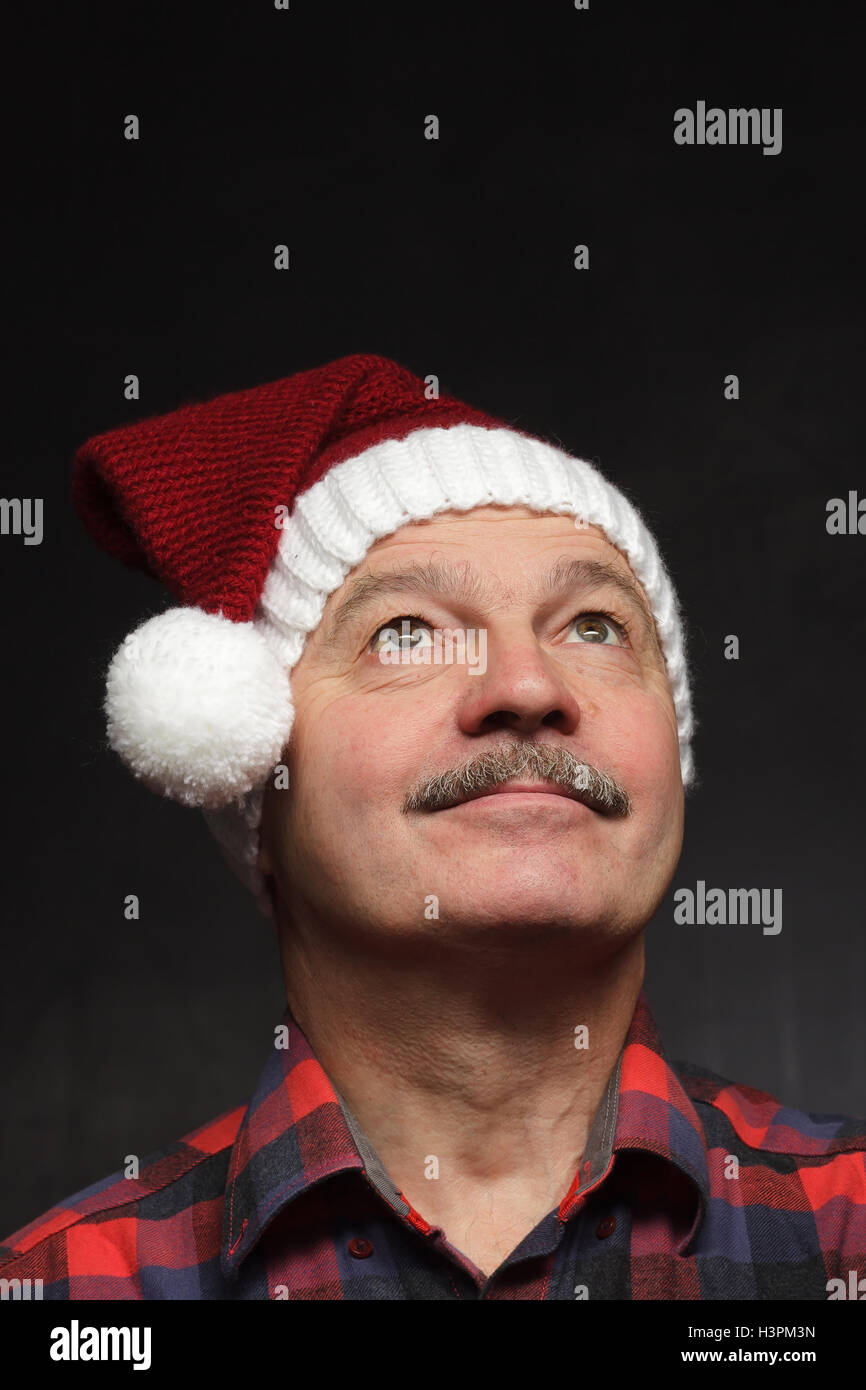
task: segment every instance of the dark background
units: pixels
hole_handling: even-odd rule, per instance
[[[855,38],[859,7],[776,4],[529,4],[292,2],[288,13],[261,3],[39,6],[7,23],[6,83],[15,93],[5,130],[11,361],[5,373],[3,496],[44,497],[44,543],[0,536],[5,616],[1,1234],[10,1233],[64,1197],[250,1097],[284,1004],[275,941],[197,814],[161,800],[132,779],[105,744],[101,707],[104,667],[127,632],[168,602],[158,585],[97,551],[68,502],[71,454],[86,437],[124,422],[363,351],[387,354],[467,401],[590,459],[634,497],[657,536],[689,618],[701,787],[688,798],[684,859],[648,937],[648,994],[668,1051],[812,1111],[866,1113],[863,791],[864,537],[826,534],[826,500],[865,487],[861,401],[863,90]],[[783,107],[783,152],[765,157],[759,147],[676,147],[672,113],[696,105]],[[783,931],[673,924],[673,890],[706,885],[783,888]],[[574,244],[590,245],[590,271],[572,269]],[[141,401],[123,400],[126,373],[141,376]],[[291,270],[273,269],[273,245],[290,245]],[[141,896],[141,920],[124,920],[125,894]],[[122,138],[126,114],[140,115],[140,141]],[[740,401],[724,400],[723,377],[739,374]],[[722,658],[726,634],[740,635],[740,660]],[[441,121],[438,143],[422,135],[428,113]]]

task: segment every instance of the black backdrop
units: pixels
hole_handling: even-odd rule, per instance
[[[0,1231],[5,1236],[58,1200],[249,1098],[283,1006],[277,951],[269,930],[222,860],[200,816],[158,799],[134,781],[104,744],[101,708],[103,669],[125,633],[168,601],[160,587],[95,549],[68,502],[71,453],[90,434],[206,396],[257,384],[358,351],[382,352],[471,402],[599,463],[643,508],[672,570],[690,624],[701,787],[688,799],[685,851],[669,897],[648,931],[648,994],[668,1050],[812,1111],[866,1113],[863,834],[864,536],[826,533],[827,500],[866,486],[862,457],[862,347],[856,303],[862,288],[863,97],[854,35],[860,7],[786,3],[532,4],[292,2],[286,12],[258,3],[37,6],[7,22],[7,76],[16,97],[5,126],[10,360],[5,373],[3,496],[44,498],[43,543],[0,535],[4,612],[3,1126]],[[783,109],[783,150],[675,145],[674,110],[698,104]],[[706,885],[782,888],[783,930],[674,924],[673,889]],[[141,377],[141,401],[123,400],[127,372]],[[124,920],[124,896],[140,895],[141,920]],[[275,244],[290,246],[290,270],[274,270]],[[140,140],[123,139],[126,115],[140,116]],[[589,270],[572,267],[576,244],[589,246]],[[726,635],[739,635],[740,660],[724,659]],[[725,400],[724,377],[738,375],[740,399]],[[423,138],[428,114],[440,118],[439,141]]]

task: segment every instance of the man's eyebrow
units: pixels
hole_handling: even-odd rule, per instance
[[[327,626],[327,641],[333,641],[349,622],[359,617],[376,599],[402,594],[435,595],[465,603],[485,598],[490,606],[514,603],[514,594],[489,576],[483,576],[473,572],[468,561],[459,566],[451,562],[410,562],[397,569],[360,576],[350,582],[349,591],[334,612]],[[606,585],[616,588],[638,613],[647,636],[653,645],[659,645],[653,616],[641,589],[636,581],[604,561],[571,558],[564,556],[556,562],[534,593],[535,603],[568,589],[590,590]]]

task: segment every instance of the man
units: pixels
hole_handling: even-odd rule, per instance
[[[0,1277],[44,1280],[44,1298],[533,1299],[826,1299],[866,1273],[866,1135],[862,1121],[804,1115],[759,1092],[665,1057],[643,991],[645,926],[665,896],[681,853],[684,789],[693,779],[691,710],[682,628],[674,591],[649,530],[626,498],[588,464],[443,395],[387,359],[359,356],[112,432],[87,443],[76,457],[75,500],[93,535],[113,554],[158,576],[183,604],[147,621],[122,645],[109,668],[106,707],[111,742],[135,773],[161,793],[199,808],[278,932],[288,1008],[253,1100],[143,1162],[138,1177],[115,1176],[72,1198],[8,1239]]]

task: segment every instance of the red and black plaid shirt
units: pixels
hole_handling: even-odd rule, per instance
[[[823,1300],[866,1295],[866,1122],[840,1116],[814,1116],[787,1108],[768,1095],[695,1066],[667,1061],[642,991],[624,1045],[594,1120],[581,1167],[559,1205],[534,1228],[488,1278],[402,1198],[288,1011],[289,1047],[273,1049],[252,1100],[143,1161],[137,1179],[116,1174],[80,1192],[13,1235],[0,1248],[0,1277],[17,1293],[14,1281],[41,1280],[44,1299],[299,1299],[303,1300],[552,1299]]]

